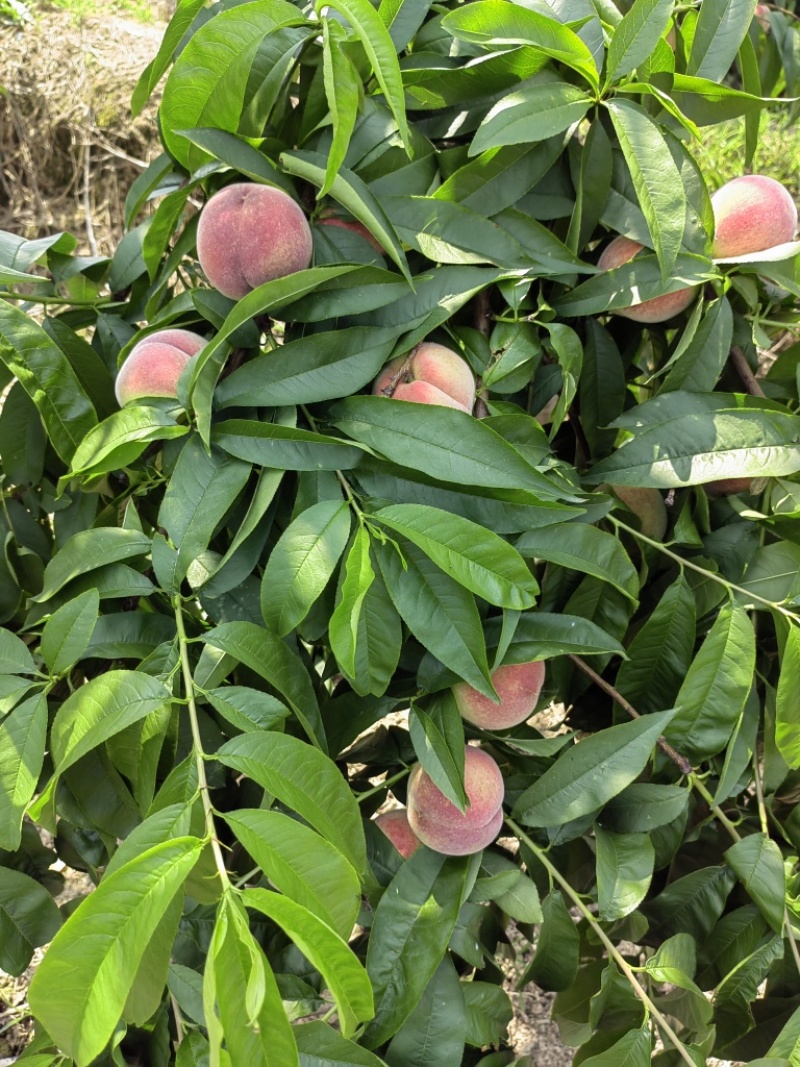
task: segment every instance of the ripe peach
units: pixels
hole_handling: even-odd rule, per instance
[[[197,253],[202,268],[210,284],[226,296],[238,300],[263,283],[291,274],[308,267],[312,256],[312,235],[303,211],[288,194],[275,187],[250,183],[235,183],[224,188],[210,198],[201,212],[197,234]]]
[[[731,478],[715,480],[704,484],[704,488],[708,496],[720,496],[735,495],[743,493],[750,493],[752,481],[750,478]]]
[[[654,488],[623,486],[612,486],[616,496],[640,519],[640,529],[642,534],[656,540],[662,540],[666,532],[668,521],[668,517],[665,502],[660,492]]]
[[[793,239],[798,221],[797,208],[788,191],[775,179],[761,175],[745,175],[728,182],[715,192],[711,199],[715,222],[715,233],[711,254],[716,258],[732,257],[765,250]]]
[[[510,664],[499,667],[491,675],[492,683],[500,699],[500,703],[496,703],[466,683],[457,683],[452,689],[459,711],[464,719],[482,729],[491,730],[501,730],[517,725],[527,720],[534,713],[545,677],[545,664],[541,661],[520,664]]]
[[[372,392],[376,395],[391,395],[396,399],[452,407],[471,413],[475,400],[475,380],[467,363],[456,353],[442,345],[430,342],[422,342],[411,356],[397,357],[385,366],[375,381]],[[394,378],[407,362],[406,368],[392,389]]]
[[[491,843],[499,834],[503,820],[502,804],[504,796],[504,784],[500,769],[492,757],[478,748],[466,745],[465,758],[465,787],[470,805],[463,814],[448,800],[418,764],[412,769],[408,786],[408,817],[410,827],[424,845],[446,855],[465,855],[480,851]]]
[[[694,298],[697,287],[694,286],[645,301],[633,307],[615,309],[614,314],[642,323],[655,323],[665,321],[686,309]],[[629,262],[644,246],[623,236],[618,236],[612,240],[602,253],[598,261],[598,267],[602,270],[610,270]]]
[[[115,390],[118,402],[123,406],[131,401],[146,397],[176,397],[178,379],[188,361],[206,345],[206,339],[191,331],[180,329],[167,329],[150,334],[137,343],[131,350],[116,378]]]
[[[365,240],[379,253],[384,255],[384,250],[376,239],[362,223],[357,221],[344,219],[334,215],[324,215],[319,218],[319,225],[330,226],[348,230],[356,234]]]
[[[394,809],[375,816],[374,822],[392,843],[403,858],[407,859],[414,853],[421,843],[411,829],[409,823],[408,814],[405,809]]]

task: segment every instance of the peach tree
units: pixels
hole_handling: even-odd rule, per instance
[[[797,216],[792,198],[771,175],[757,175],[759,120],[768,106],[793,122],[800,88],[795,16],[748,0],[527,0],[181,1],[132,99],[136,113],[159,86],[162,151],[127,191],[127,231],[111,259],[78,255],[75,237],[0,235],[0,530],[0,968],[20,975],[42,945],[28,999],[36,1027],[24,1067],[141,1063],[185,1067],[497,1067],[530,1062],[507,1038],[514,1008],[533,986],[556,993],[551,1010],[577,1065],[705,1064],[708,1055],[773,1067],[800,1063],[800,818],[800,461]],[[695,160],[700,128],[735,119],[742,125],[742,178],[715,192]],[[68,872],[84,872],[92,890],[57,906]]]

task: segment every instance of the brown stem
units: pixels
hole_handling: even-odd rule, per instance
[[[641,714],[609,683],[590,667],[586,662],[576,655],[568,653],[568,658],[601,689],[608,695],[633,718],[640,718]],[[658,746],[671,761],[678,767],[682,774],[689,776],[692,772],[692,766],[689,760],[677,752],[662,736],[658,738]]]
[[[418,344],[408,353],[398,370],[390,379],[387,385],[381,390],[381,394],[391,398],[393,395],[397,386],[409,369],[415,355],[421,345]]]
[[[730,359],[748,394],[760,397],[764,397],[765,395],[763,390],[752,371],[745,357],[743,350],[738,346],[733,346],[730,351]]]
[[[488,289],[482,289],[476,296],[474,302],[474,328],[488,338],[491,329],[490,306],[490,297]]]

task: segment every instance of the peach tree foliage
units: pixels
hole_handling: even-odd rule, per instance
[[[775,9],[754,19],[754,0],[669,1],[511,0],[339,0],[314,7],[282,0],[182,0],[132,101],[138,111],[166,74],[159,114],[164,150],[127,192],[128,231],[111,259],[80,257],[69,234],[32,241],[0,233],[0,460],[2,464],[0,615],[0,967],[16,975],[51,941],[29,991],[36,1036],[22,1058],[31,1067],[98,1062],[258,1067],[518,1065],[506,1035],[513,1008],[500,963],[517,953],[517,988],[555,990],[553,1014],[578,1064],[703,1064],[709,1054],[771,1067],[798,1063],[800,1043],[796,806],[800,750],[798,347],[781,340],[797,318],[796,245],[715,263],[710,192],[692,154],[696,128],[740,117],[746,133],[742,169],[752,166],[762,109],[777,105],[792,119],[799,88],[795,18]],[[297,200],[313,224],[313,265],[231,300],[208,286],[196,261],[197,205],[232,180],[276,186]],[[404,803],[408,768],[418,762],[454,804],[463,804],[464,739],[491,753],[505,777],[505,824],[497,844],[460,858],[421,848],[405,862],[371,819],[390,793]],[[466,358],[480,385],[476,414],[369,394],[381,366],[427,338]],[[569,711],[556,737],[525,724],[491,732],[462,719],[450,687],[464,681],[489,696],[494,667],[545,660],[541,710],[553,699]],[[155,328],[189,329],[207,341],[182,374],[176,396],[116,404],[113,380],[134,343]],[[637,322],[614,312],[696,285],[692,304],[662,322]],[[616,234],[646,247],[637,257],[598,272],[598,255]],[[87,873],[95,890],[57,908],[65,868]],[[779,355],[758,383],[756,349],[781,339]]]

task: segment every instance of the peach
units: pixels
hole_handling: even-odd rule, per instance
[[[197,234],[197,252],[200,264],[210,284],[226,296],[238,300],[262,284],[308,268],[312,255],[312,234],[303,211],[288,194],[275,187],[250,183],[235,183],[224,188],[210,198],[201,212]]]
[[[434,784],[418,763],[412,770],[408,785],[408,819],[411,829],[424,845],[446,855],[468,855],[482,850],[498,837],[503,821],[502,803],[504,796],[504,783],[499,767],[492,757],[480,749],[467,745],[465,752],[465,787],[470,806],[462,814]]]
[[[715,192],[711,199],[715,223],[715,231],[711,255],[716,258],[727,258],[765,250],[793,240],[798,220],[797,208],[788,191],[775,179],[761,175],[745,175],[728,182]]]
[[[405,809],[395,809],[384,812],[375,817],[374,822],[392,843],[403,858],[407,859],[414,853],[421,843],[411,829],[409,823],[408,814]]]
[[[730,478],[728,479],[721,479],[705,483],[703,486],[708,496],[716,496],[735,495],[743,493],[750,493],[752,481],[750,478]]]
[[[641,533],[650,538],[661,541],[666,533],[668,518],[665,502],[660,492],[654,488],[625,486],[612,486],[615,494],[639,519]]]
[[[655,323],[665,321],[686,309],[694,298],[697,287],[694,286],[645,301],[633,307],[614,309],[615,314],[642,323]],[[623,236],[618,236],[605,248],[598,261],[598,267],[602,270],[610,270],[629,262],[644,246],[637,242]]]
[[[373,385],[373,394],[391,396],[395,399],[451,407],[471,413],[475,400],[475,381],[471,370],[466,362],[455,352],[437,343],[423,341],[410,356],[397,357],[384,367]],[[403,367],[401,378],[394,380]]]
[[[191,331],[180,329],[167,329],[150,334],[134,345],[117,375],[115,389],[118,402],[122,407],[131,401],[146,397],[177,397],[177,381],[189,360],[207,344],[206,339]]]
[[[327,215],[319,217],[319,225],[335,227],[348,230],[356,234],[366,240],[379,254],[384,254],[384,250],[376,239],[362,223],[357,221],[344,219],[334,215]]]
[[[459,711],[464,719],[482,729],[491,730],[506,729],[526,721],[533,713],[537,704],[545,677],[545,665],[541,660],[527,663],[503,665],[491,673],[492,683],[500,699],[499,703],[494,702],[466,683],[457,683],[452,689]]]

